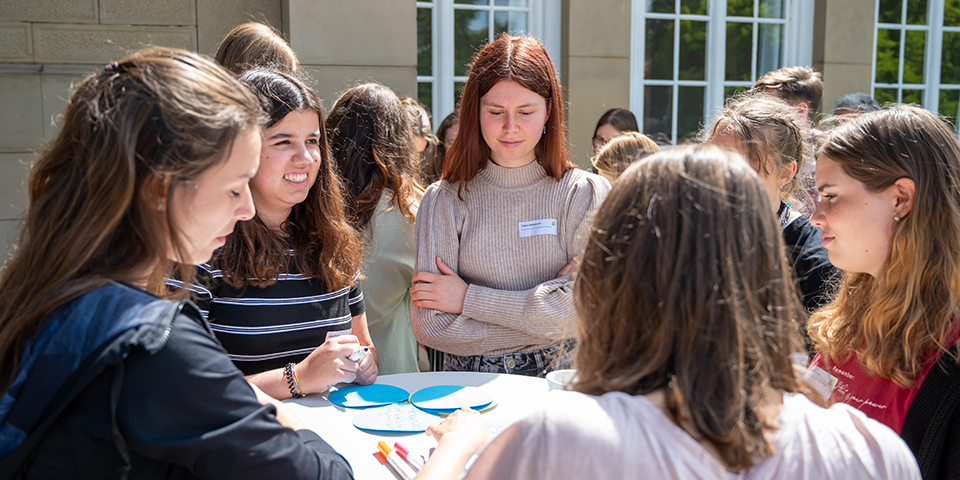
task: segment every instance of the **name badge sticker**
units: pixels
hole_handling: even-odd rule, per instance
[[[540,219],[542,220],[537,220],[519,223],[519,236],[522,238],[539,235],[557,235],[557,219]]]
[[[838,380],[836,377],[819,367],[815,365],[804,374],[804,379],[819,393],[826,399],[830,398],[833,391],[837,384]]]
[[[349,335],[352,334],[352,329],[347,329],[349,330],[335,331],[330,331],[326,333],[325,341],[330,339],[333,338],[345,335]]]

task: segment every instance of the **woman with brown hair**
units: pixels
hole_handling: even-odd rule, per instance
[[[578,322],[577,380],[572,391],[551,391],[546,406],[507,428],[482,451],[465,478],[540,478],[563,479],[595,478],[720,479],[919,479],[915,462],[905,444],[889,429],[843,403],[824,410],[808,398],[790,355],[804,351],[796,320],[805,315],[791,283],[774,214],[765,205],[765,188],[749,164],[739,156],[707,145],[663,151],[633,165],[620,177],[600,209],[582,259],[575,286]],[[483,442],[486,432],[476,428],[479,414],[461,411],[427,431],[440,439],[420,478],[430,478]]]
[[[550,359],[570,343],[575,323],[571,285],[576,259],[585,243],[592,213],[610,188],[604,179],[575,168],[567,154],[562,93],[553,64],[543,46],[534,38],[505,35],[484,47],[473,60],[460,105],[461,128],[449,152],[441,181],[430,186],[424,196],[416,225],[416,273],[413,277],[411,319],[419,342],[446,353],[444,369],[543,375],[550,367]]]
[[[410,324],[410,299],[408,289],[414,269],[414,221],[423,189],[415,179],[418,173],[413,135],[409,127],[409,117],[400,100],[392,90],[380,84],[365,84],[347,90],[337,101],[325,122],[335,166],[344,184],[347,218],[357,230],[363,233],[364,245],[362,284],[370,334],[380,359],[380,374],[390,374],[418,372],[418,347]]]
[[[456,111],[450,114],[442,120],[437,129],[436,135],[437,139],[437,145],[429,161],[424,167],[423,176],[427,184],[431,184],[440,179],[444,166],[445,157],[457,135],[459,128],[459,118]]]
[[[599,118],[592,138],[594,155],[597,155],[603,146],[619,135],[629,132],[639,132],[639,127],[635,115],[629,110],[622,108],[615,108],[607,111]]]
[[[822,201],[810,221],[823,229],[823,242],[831,261],[845,272],[836,299],[811,316],[809,331],[821,354],[813,361],[816,376],[834,380],[833,399],[851,404],[900,433],[917,456],[924,478],[956,478],[960,473],[960,414],[957,410],[960,375],[957,346],[960,328],[960,147],[952,129],[931,112],[915,106],[898,106],[849,119],[826,135],[818,155],[816,178]]]
[[[275,30],[267,25],[255,22],[249,22],[237,26],[228,33],[221,42],[215,56],[217,62],[238,76],[247,70],[257,67],[266,67],[292,74],[298,73],[299,67],[299,62],[295,53],[285,39]]]
[[[256,93],[268,117],[260,153],[261,167],[249,185],[258,213],[248,222],[240,224],[209,264],[202,264],[201,286],[194,288],[214,332],[241,371],[250,376],[250,381],[272,397],[280,399],[322,392],[341,382],[374,383],[378,372],[376,349],[357,362],[347,358],[361,346],[374,347],[367,326],[362,290],[358,278],[362,250],[356,231],[345,216],[341,183],[328,151],[322,108],[316,93],[296,78],[275,70],[253,69],[238,78]]]
[[[181,50],[150,47],[85,78],[68,104],[59,135],[39,156],[30,174],[30,202],[19,244],[0,281],[0,478],[351,478],[348,463],[279,404],[255,393],[215,340],[193,303],[162,300],[163,280],[179,262],[181,279],[191,280],[195,264],[207,260],[239,221],[250,219],[255,213],[248,185],[259,165],[261,113],[255,97],[225,70],[201,56]]]
[[[739,153],[747,158],[763,180],[769,195],[771,209],[776,212],[804,306],[811,312],[830,300],[831,288],[838,274],[837,269],[831,264],[821,243],[820,230],[793,206],[799,204],[797,197],[807,195],[796,172],[805,170],[810,154],[799,114],[796,109],[776,97],[761,93],[737,97],[728,102],[720,115],[709,128],[702,133],[705,141]]]

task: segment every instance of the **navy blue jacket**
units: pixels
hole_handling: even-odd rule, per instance
[[[162,300],[137,289],[111,283],[87,293],[57,310],[30,342],[22,355],[21,371],[0,401],[0,478],[253,478],[314,479],[353,478],[348,463],[312,431],[292,431],[276,422],[274,407],[260,405],[246,380],[233,365],[192,303]]]

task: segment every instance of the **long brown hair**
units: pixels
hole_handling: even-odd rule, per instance
[[[326,127],[336,168],[344,182],[347,216],[357,230],[364,230],[369,224],[384,189],[392,191],[391,203],[406,217],[415,217],[413,204],[422,188],[415,179],[417,175],[416,154],[408,113],[394,92],[383,85],[370,83],[349,89],[338,99],[327,118]]]
[[[482,137],[479,115],[480,99],[501,80],[513,81],[544,98],[550,113],[545,126],[546,133],[542,136],[536,148],[536,158],[548,175],[560,180],[566,171],[575,168],[569,159],[567,147],[562,91],[554,66],[542,44],[533,37],[504,35],[487,45],[474,56],[464,88],[459,110],[461,127],[444,163],[442,179],[452,184],[459,184],[460,189],[485,167],[490,157],[490,149]]]
[[[263,287],[276,283],[279,275],[288,271],[289,249],[295,250],[294,262],[300,274],[319,279],[330,291],[340,289],[352,283],[360,263],[361,249],[356,231],[346,220],[341,182],[331,162],[324,125],[322,106],[315,92],[295,77],[279,71],[257,68],[246,72],[238,78],[257,95],[268,118],[266,128],[274,126],[292,112],[307,110],[317,113],[320,126],[319,143],[321,158],[317,177],[305,200],[293,206],[289,216],[281,225],[281,231],[272,231],[257,214],[251,221],[239,223],[216,258],[226,283],[238,289],[248,285]]]
[[[867,273],[846,272],[835,299],[814,314],[809,321],[810,336],[826,359],[837,362],[854,353],[867,373],[890,379],[903,386],[910,386],[930,352],[948,348],[957,334],[960,303],[960,145],[950,128],[933,113],[915,106],[901,105],[851,118],[831,131],[823,141],[819,153],[838,163],[846,175],[864,184],[869,191],[884,191],[901,178],[910,178],[916,185],[912,208],[896,225],[889,257],[876,279]]]
[[[247,70],[258,67],[268,67],[288,73],[296,73],[299,69],[299,61],[294,51],[279,32],[267,25],[255,22],[250,22],[239,25],[231,30],[221,42],[215,56],[216,61],[238,76]]]
[[[798,200],[805,200],[806,192],[800,188],[801,176],[812,153],[806,141],[799,115],[795,109],[779,98],[763,93],[756,93],[732,97],[725,105],[720,115],[711,126],[701,133],[701,140],[709,144],[722,135],[732,135],[738,139],[745,150],[747,158],[756,170],[767,175],[778,175],[781,169],[793,161],[797,164],[796,173],[789,182],[780,189],[780,201],[785,203]]]
[[[238,134],[246,128],[257,128],[261,115],[255,98],[223,68],[197,54],[168,48],[147,48],[86,78],[68,103],[59,136],[39,154],[29,178],[29,205],[18,246],[0,279],[0,391],[6,391],[18,369],[21,353],[28,338],[41,327],[50,314],[68,302],[111,281],[146,284],[148,292],[161,293],[163,276],[172,272],[171,252],[184,259],[183,241],[171,213],[175,189],[190,182],[225,158]],[[161,211],[156,206],[165,186],[167,207]],[[180,268],[180,278],[191,280],[194,268]]]
[[[665,389],[668,409],[677,421],[690,424],[720,451],[722,462],[730,469],[749,469],[757,458],[772,455],[772,445],[763,436],[774,419],[763,418],[756,404],[766,386],[790,392],[800,389],[789,353],[804,351],[797,322],[804,314],[791,279],[780,233],[761,180],[741,156],[709,145],[666,150],[635,164],[621,175],[599,210],[578,271],[575,290],[579,324],[579,341],[576,362],[579,380],[574,389],[594,396],[618,390],[635,396]]]

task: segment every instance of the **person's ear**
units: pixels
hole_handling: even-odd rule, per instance
[[[893,189],[892,193],[894,193],[896,214],[899,218],[905,217],[911,211],[915,195],[916,186],[913,180],[906,177],[901,177],[889,188]]]
[[[790,183],[797,173],[797,162],[792,160],[791,162],[783,166],[780,170],[777,186],[780,188]]]
[[[162,211],[166,209],[168,205],[168,192],[171,180],[170,178],[159,174],[154,174],[145,179],[140,189],[139,193],[145,205],[153,205],[157,210]]]
[[[799,102],[796,104],[796,108],[800,117],[804,119],[808,118],[808,113],[810,109],[808,104],[805,102]]]

